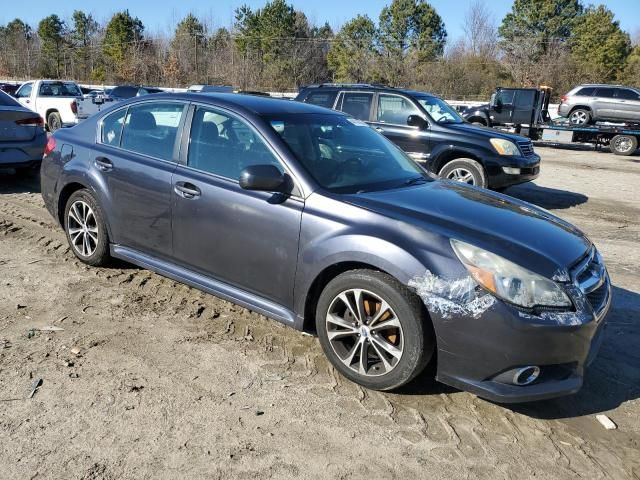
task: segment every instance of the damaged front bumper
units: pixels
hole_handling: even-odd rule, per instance
[[[502,403],[527,402],[574,394],[581,388],[585,369],[596,355],[602,341],[606,317],[611,301],[611,287],[607,276],[596,305],[591,304],[592,299],[582,296],[576,291],[570,292],[573,298],[581,298],[575,312],[546,312],[536,315],[527,313],[488,294],[479,297],[473,302],[455,308],[450,301],[434,300],[433,295],[421,295],[428,309],[434,325],[438,351],[437,381],[467,391],[489,400]],[[539,376],[525,386],[511,380],[513,372],[528,366],[539,367]]]

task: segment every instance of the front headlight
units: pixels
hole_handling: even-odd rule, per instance
[[[523,268],[497,255],[464,242],[452,239],[451,244],[455,253],[477,283],[498,297],[511,303],[525,308],[542,307],[570,307],[572,303],[564,291],[553,281]]]
[[[519,156],[520,152],[516,144],[508,140],[504,139],[496,138],[491,138],[490,142],[498,154],[502,155],[513,156]]]

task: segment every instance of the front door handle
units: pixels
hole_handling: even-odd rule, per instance
[[[186,199],[190,199],[198,197],[201,195],[200,189],[196,186],[188,182],[177,182],[174,187],[174,190],[177,194]]]
[[[109,159],[105,157],[97,157],[95,160],[95,165],[99,170],[104,171],[109,171],[113,169],[113,164],[110,159]]]

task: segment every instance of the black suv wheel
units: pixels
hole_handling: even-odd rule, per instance
[[[451,161],[444,165],[438,174],[441,178],[460,182],[485,188],[489,185],[488,184],[484,169],[480,163],[472,159],[464,158],[460,158]]]

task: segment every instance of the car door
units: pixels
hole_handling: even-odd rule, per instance
[[[300,225],[304,203],[300,197],[260,191],[248,191],[241,188],[238,181],[241,170],[253,164],[273,164],[284,172],[285,168],[269,145],[249,122],[225,110],[206,106],[193,106],[189,138],[183,143],[181,163],[173,174],[173,233],[174,255],[177,262],[189,269],[248,291],[286,306],[292,305],[294,279],[296,268]]]
[[[33,82],[27,82],[22,85],[16,92],[15,97],[19,102],[22,105],[35,111],[35,105],[32,105],[31,99],[31,95],[33,88]]]
[[[346,113],[359,120],[370,122],[373,106],[374,92],[352,91],[344,91],[340,93],[338,100],[337,98],[335,109]]]
[[[110,195],[108,213],[112,236],[111,242],[159,257],[169,258],[172,254],[171,211],[172,174],[177,165],[180,134],[187,106],[184,102],[163,101],[138,103],[118,110],[108,115],[101,121],[99,139],[93,151],[93,167],[107,184]]]
[[[512,122],[515,94],[515,90],[506,89],[502,89],[497,92],[495,97],[494,106],[491,110],[490,114],[491,120],[493,124],[501,125],[513,123]]]
[[[634,90],[625,88],[618,88],[615,93],[618,105],[618,113],[620,118],[627,121],[637,122],[640,121],[640,93]]]
[[[407,120],[410,115],[418,115],[424,119],[424,115],[412,100],[402,95],[386,93],[378,93],[375,105],[374,115],[371,124],[376,130],[384,135],[396,144],[412,158],[419,161],[426,161],[429,156],[429,132],[407,124]]]
[[[598,87],[595,93],[595,97],[593,101],[592,106],[596,119],[609,120],[617,120],[619,115],[618,112],[619,108],[618,101],[615,97],[615,89],[610,87]]]

